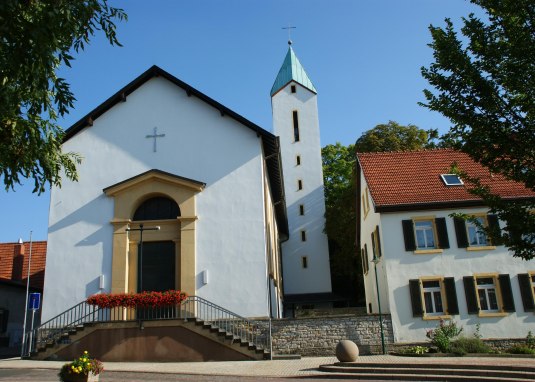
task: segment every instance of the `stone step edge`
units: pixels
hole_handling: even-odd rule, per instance
[[[321,371],[338,373],[336,372],[347,373],[362,373],[382,375],[388,375],[392,373],[401,374],[407,374],[420,375],[425,374],[436,375],[440,375],[446,372],[450,375],[457,376],[495,377],[506,378],[526,378],[535,380],[535,372],[530,372],[511,370],[489,370],[479,368],[467,369],[459,369],[451,368],[447,369],[435,368],[420,368],[416,366],[412,368],[403,368],[397,369],[388,367],[376,368],[365,367],[359,368],[349,368],[325,365],[318,367]]]
[[[483,365],[447,363],[430,363],[422,362],[408,363],[404,362],[402,363],[392,362],[388,363],[376,362],[338,362],[333,364],[324,366],[331,366],[355,368],[364,367],[393,368],[414,368],[415,366],[419,368],[455,369],[467,369],[482,368],[486,370],[490,369],[495,370],[501,370],[535,372],[535,366],[525,365],[501,365],[487,364]]]
[[[360,380],[377,380],[382,381],[389,380],[400,381],[423,382],[429,381],[438,382],[494,382],[523,382],[530,381],[523,378],[522,379],[516,378],[502,378],[496,377],[474,376],[444,375],[440,374],[432,375],[406,374],[398,374],[394,373],[390,374],[356,373],[349,373],[333,372],[329,374],[329,378]]]

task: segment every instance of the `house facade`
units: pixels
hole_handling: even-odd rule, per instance
[[[469,194],[459,178],[451,174],[449,169],[454,162],[471,176],[477,176],[503,197],[512,199],[533,198],[535,194],[522,185],[491,174],[483,167],[475,163],[465,154],[448,149],[411,152],[357,153],[358,224],[357,239],[362,261],[368,313],[378,313],[380,303],[382,312],[391,314],[395,342],[414,342],[426,340],[426,332],[436,327],[440,319],[453,320],[463,327],[465,334],[475,333],[478,327],[483,338],[524,338],[535,326],[535,260],[526,261],[515,257],[504,246],[496,245],[474,224],[452,215],[458,213],[476,216],[484,226],[504,227],[475,196]]]
[[[43,241],[29,242],[23,243],[21,239],[19,243],[0,243],[0,356],[10,356],[20,354],[20,345],[22,340],[27,288],[30,293],[42,293],[45,270],[47,242]],[[31,311],[28,310],[26,329],[31,328]],[[41,311],[37,309],[34,324],[39,325]]]

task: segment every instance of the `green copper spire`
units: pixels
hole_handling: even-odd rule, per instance
[[[272,87],[270,94],[272,96],[291,81],[294,81],[313,92],[318,93],[312,83],[290,45],[286,56]]]

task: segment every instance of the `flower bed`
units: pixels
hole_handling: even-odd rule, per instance
[[[97,377],[92,380],[98,380],[98,376],[104,369],[102,362],[95,358],[91,358],[88,352],[84,351],[82,355],[78,358],[69,363],[64,364],[58,375],[61,382],[82,381],[87,381],[92,376]]]
[[[128,293],[106,294],[96,294],[89,297],[86,301],[88,304],[97,306],[101,308],[130,307],[162,307],[181,304],[187,297],[185,293],[175,290],[168,290],[170,291],[161,292],[147,291],[139,293]]]

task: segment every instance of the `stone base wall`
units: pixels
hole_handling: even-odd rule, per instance
[[[335,348],[340,340],[351,340],[357,344],[361,355],[376,354],[382,354],[381,335],[379,316],[371,314],[358,316],[352,315],[344,315],[324,317],[290,318],[272,320],[272,337],[274,354],[299,354],[303,356],[335,356]],[[387,314],[382,316],[385,345],[387,352],[399,352],[413,346],[431,346],[431,342],[394,343],[391,316]],[[483,341],[496,351],[503,352],[514,346],[527,344],[525,338],[517,339],[483,339]]]
[[[287,318],[272,321],[273,354],[299,354],[303,356],[334,356],[336,346],[340,340],[352,340],[358,345],[360,354],[378,354],[382,352],[380,323],[378,315],[372,315],[362,316],[347,315],[339,316],[303,318]],[[393,335],[392,324],[390,315],[382,315],[385,346],[393,343]]]

